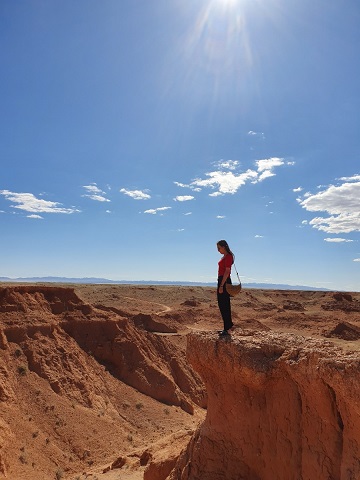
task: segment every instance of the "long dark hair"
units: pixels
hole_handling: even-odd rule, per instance
[[[235,256],[231,250],[228,244],[225,240],[221,240],[217,242],[217,245],[222,247],[225,248],[225,249],[227,253],[232,255],[233,259],[234,260],[235,260]]]

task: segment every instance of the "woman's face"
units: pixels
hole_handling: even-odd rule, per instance
[[[217,243],[217,248],[219,252],[219,253],[224,254],[226,253],[226,251],[225,247],[221,246],[218,244]]]

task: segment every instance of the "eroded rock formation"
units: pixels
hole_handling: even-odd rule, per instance
[[[193,408],[189,399],[203,406],[204,401],[202,389],[198,387],[199,380],[188,367],[181,355],[177,355],[173,345],[169,346],[164,339],[136,327],[136,323],[109,310],[101,310],[83,302],[71,288],[30,286],[17,286],[13,287],[0,288],[0,318],[3,349],[9,342],[18,344],[20,348],[19,352],[25,355],[29,369],[48,381],[55,392],[69,395],[73,390],[80,391],[83,403],[88,406],[92,404],[90,398],[97,395],[86,391],[90,388],[84,380],[73,381],[69,368],[81,378],[81,370],[87,366],[82,359],[85,351],[102,364],[117,378],[147,395],[169,405],[178,405],[191,414]],[[0,392],[0,396],[8,396],[5,386]],[[156,322],[151,325],[155,331]],[[80,356],[77,351],[81,347]],[[76,388],[71,388],[75,382]]]
[[[208,396],[208,409],[206,419],[193,437],[169,478],[173,480],[329,480],[355,480],[360,478],[360,361],[357,353],[345,353],[330,342],[288,334],[277,334],[273,332],[260,332],[255,336],[237,336],[228,340],[217,338],[213,333],[193,334],[188,337],[188,358],[205,383]]]
[[[186,362],[184,352],[166,338],[137,327],[133,319],[121,316],[116,310],[97,308],[81,300],[72,288],[37,286],[14,286],[0,289],[0,473],[14,479],[54,478],[57,471],[61,473],[62,465],[70,472],[104,458],[101,451],[106,450],[109,456],[114,455],[109,447],[114,437],[122,447],[116,458],[130,454],[135,447],[140,448],[138,431],[145,428],[150,435],[161,427],[153,421],[149,412],[156,410],[158,416],[170,415],[170,407],[177,416],[192,414],[196,404],[203,406],[206,400],[201,380]],[[147,319],[153,331],[157,324]]]

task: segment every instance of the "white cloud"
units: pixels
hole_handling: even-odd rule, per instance
[[[103,196],[99,195],[83,195],[95,201],[104,202],[110,202],[110,200]]]
[[[351,242],[353,242],[353,240],[341,238],[324,238],[324,241],[332,243]]]
[[[215,217],[218,219],[222,219],[226,218],[226,217],[222,215],[219,215]]]
[[[265,171],[261,173],[261,174],[258,178],[256,182],[253,183],[264,181],[262,180],[264,180],[271,177],[275,176],[275,172],[274,174],[271,170],[265,170]]]
[[[183,214],[186,216],[192,215],[192,212],[188,212]]]
[[[250,130],[248,133],[249,136],[256,136],[262,138],[260,139],[265,139],[265,136],[263,132],[257,132]]]
[[[276,157],[273,157],[268,159],[264,159],[256,161],[257,169],[257,170],[260,174],[260,175],[256,181],[260,182],[275,175],[273,171],[274,168],[277,167],[284,165],[284,159]]]
[[[263,236],[261,235],[255,235],[255,238],[263,238]]]
[[[174,201],[181,201],[179,202],[189,201],[194,199],[194,197],[190,195],[186,195],[182,196],[178,196],[174,198]]]
[[[331,216],[323,217],[315,217],[309,223],[315,228],[321,231],[334,234],[341,233],[348,233],[356,231],[360,231],[360,182],[356,176],[350,177],[352,182],[346,181],[342,184],[336,186],[330,185],[320,192],[313,194],[308,192],[304,194],[303,198],[298,198],[297,201],[306,210],[312,212],[326,212]]]
[[[256,169],[249,169],[244,172],[237,173],[236,170],[239,166],[238,160],[221,160],[215,164],[219,169],[205,173],[205,178],[197,178],[188,186],[194,190],[200,190],[204,188],[209,188],[216,190],[208,195],[214,197],[227,194],[235,194],[241,187],[250,182],[254,184],[262,181],[270,177],[275,176],[274,168],[285,165],[284,159],[275,157],[255,161]],[[184,186],[183,183],[178,185]]]
[[[239,165],[239,161],[235,160],[220,160],[220,161],[215,163],[215,164],[217,167],[231,170],[235,170],[238,166]]]
[[[256,161],[258,172],[261,172],[267,170],[272,170],[274,167],[283,165],[285,161],[281,158],[276,157],[272,157],[268,159],[264,159]]]
[[[91,199],[95,201],[104,202],[110,202],[110,200],[103,195],[107,194],[99,188],[96,183],[91,184],[83,186],[83,187],[88,193],[83,195],[83,197],[86,197]]]
[[[85,189],[89,192],[97,194],[104,193],[101,189],[98,188],[96,183],[95,183],[88,185],[82,187]]]
[[[38,219],[43,219],[43,217],[39,215],[35,214],[30,214],[32,215],[27,215],[27,218]]]
[[[296,192],[300,192],[304,189],[302,187],[298,187],[296,188],[295,188],[291,191]]]
[[[152,214],[154,215],[158,213],[159,212],[160,212],[173,208],[171,207],[160,207],[158,208],[145,210],[144,213],[148,214]]]
[[[176,230],[179,232],[185,231],[185,229],[184,228],[180,228]]]
[[[189,184],[185,184],[180,182],[174,181],[173,183],[177,186],[181,188],[188,188],[194,192],[200,192],[201,190],[202,189],[194,186],[195,185]]]
[[[138,190],[128,190],[124,188],[123,188],[119,190],[121,191],[120,192],[136,200],[146,200],[151,198],[151,196],[144,191]]]
[[[106,213],[111,214],[109,213],[113,213],[109,210],[106,210]]]
[[[360,262],[360,258],[357,258],[352,261],[356,262]]]
[[[245,172],[237,175],[232,172],[217,171],[206,173],[207,179],[198,179],[194,180],[193,184],[200,187],[208,187],[213,188],[218,187],[219,191],[215,194],[217,195],[229,193],[232,194],[236,193],[238,189],[242,186],[248,181],[252,179],[256,179],[258,176],[256,172],[249,169]],[[210,196],[215,196],[214,194]]]
[[[355,174],[357,175],[354,175],[350,177],[341,177],[340,180],[348,182],[349,181],[360,181],[360,174]]]
[[[15,205],[11,205],[11,207],[33,213],[57,213],[70,214],[75,213],[80,211],[74,208],[66,208],[62,207],[62,204],[58,202],[54,202],[36,198],[33,194],[29,193],[21,193],[11,192],[7,190],[0,190],[0,194],[4,196],[8,200],[15,203]]]

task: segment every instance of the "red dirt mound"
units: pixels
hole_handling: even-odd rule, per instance
[[[340,322],[334,328],[329,331],[325,332],[324,336],[329,337],[333,337],[349,341],[355,341],[360,339],[360,327],[347,322]]]

